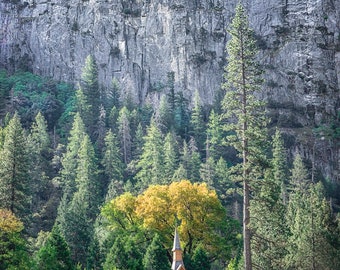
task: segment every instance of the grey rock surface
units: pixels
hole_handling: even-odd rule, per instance
[[[88,54],[94,55],[99,67],[100,82],[105,87],[110,86],[113,77],[119,81],[123,97],[131,96],[138,103],[151,102],[157,104],[160,96],[168,91],[168,73],[175,72],[175,91],[182,91],[190,101],[197,89],[205,104],[212,104],[216,93],[220,87],[226,58],[225,47],[228,37],[226,31],[233,15],[237,0],[224,1],[214,0],[33,0],[0,0],[0,66],[13,71],[21,67],[30,66],[35,73],[61,80],[74,82],[79,79],[82,67]],[[320,139],[314,139],[313,128],[331,123],[339,115],[340,96],[340,1],[334,0],[249,0],[244,2],[249,14],[251,25],[255,30],[260,50],[260,59],[266,71],[265,96],[273,124],[280,126],[285,133],[287,141],[291,140],[290,149],[292,153],[297,150],[310,160],[315,157],[316,163],[324,175],[340,181],[339,142],[333,138],[320,135]]]

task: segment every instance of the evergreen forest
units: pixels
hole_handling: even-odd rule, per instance
[[[228,59],[225,68],[225,82],[217,92],[214,105],[204,105],[197,91],[192,101],[187,100],[183,92],[174,90],[175,72],[168,72],[167,83],[159,94],[158,104],[147,102],[136,104],[130,95],[121,96],[120,84],[114,77],[110,88],[101,87],[98,78],[98,66],[92,54],[85,58],[80,81],[74,84],[59,82],[33,74],[24,70],[10,73],[5,70],[0,71],[0,270],[98,270],[136,270],[171,269],[173,240],[176,227],[180,236],[186,270],[289,269],[340,270],[340,251],[339,184],[318,174],[314,165],[307,162],[299,153],[289,156],[286,149],[289,145],[280,130],[273,125],[266,111],[266,103],[259,98],[263,83],[263,73],[257,61],[256,41],[250,28],[245,10],[239,4],[229,30],[230,40],[227,45]]]

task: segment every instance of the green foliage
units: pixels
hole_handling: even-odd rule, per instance
[[[192,256],[197,246],[201,244],[209,255],[209,260],[229,259],[231,248],[238,244],[235,234],[238,226],[231,218],[227,217],[225,210],[220,203],[215,192],[208,189],[206,184],[192,184],[188,181],[182,181],[180,182],[174,182],[169,185],[159,185],[151,186],[140,195],[136,197],[128,193],[119,196],[103,207],[102,214],[107,218],[110,231],[116,235],[124,235],[132,237],[139,235],[141,244],[145,242],[145,238],[148,239],[148,232],[158,233],[166,250],[171,250],[173,239],[173,228],[176,217],[181,220],[181,224],[178,229],[182,237],[183,248],[184,252]],[[139,247],[143,250],[143,244]]]
[[[225,128],[228,133],[227,138],[228,143],[236,149],[242,159],[242,163],[234,168],[236,175],[235,180],[243,182],[243,196],[244,200],[243,223],[244,249],[245,269],[250,270],[252,266],[249,221],[250,223],[250,190],[255,188],[255,183],[263,177],[263,170],[266,165],[266,146],[267,132],[266,128],[268,120],[265,114],[265,105],[262,101],[258,99],[256,93],[261,90],[262,80],[262,71],[257,61],[257,54],[256,41],[252,30],[249,26],[249,21],[243,6],[239,3],[236,8],[236,13],[230,26],[229,33],[231,37],[227,44],[228,63],[225,69],[225,76],[226,82],[222,87],[227,91],[222,104],[224,111],[224,117],[227,121]]]
[[[188,101],[184,96],[182,92],[179,92],[175,94],[174,99],[174,126],[176,131],[179,135],[183,137],[187,137],[188,133],[188,129],[190,120],[188,109]]]
[[[54,221],[52,220],[46,220],[45,224],[40,220],[48,219],[49,214],[46,210],[46,204],[54,189],[52,185],[51,180],[53,174],[52,165],[51,167],[52,152],[50,138],[48,132],[48,128],[47,123],[43,115],[39,111],[32,125],[28,140],[30,168],[34,168],[34,170],[30,170],[32,202],[32,211],[35,218],[34,220],[35,234],[42,229],[50,230]]]
[[[15,214],[25,222],[25,230],[32,238],[41,229],[49,232],[54,222],[59,203],[57,222],[60,232],[53,229],[35,249],[35,265],[30,265],[26,242],[19,230],[11,232],[0,230],[0,269],[166,269],[169,265],[175,219],[181,219],[179,227],[187,269],[222,269],[229,263],[228,269],[242,269],[240,237],[236,235],[241,231],[236,221],[227,216],[224,208],[240,221],[242,201],[239,193],[240,181],[247,180],[251,202],[251,220],[251,228],[254,266],[266,269],[337,269],[339,238],[338,226],[319,187],[311,183],[301,158],[294,161],[293,178],[289,186],[287,179],[286,153],[278,131],[272,139],[272,159],[267,162],[266,125],[263,103],[257,100],[262,81],[256,58],[256,52],[244,9],[239,6],[230,29],[231,39],[227,47],[229,56],[224,87],[223,114],[221,114],[219,94],[207,121],[197,92],[191,109],[185,92],[175,88],[175,73],[169,72],[167,85],[161,85],[167,95],[161,95],[159,107],[154,109],[147,100],[143,106],[135,106],[129,92],[120,97],[120,84],[114,79],[110,88],[101,90],[98,83],[98,68],[92,56],[88,57],[83,68],[81,81],[76,92],[71,85],[56,82],[28,73],[17,73],[11,76],[0,71],[0,112],[2,126],[0,130],[0,207],[13,208]],[[315,129],[317,135],[336,144],[337,120]],[[201,181],[207,184],[192,184],[187,181],[171,182],[185,178],[196,182]],[[105,217],[98,217],[99,206],[105,201],[103,212]],[[246,41],[243,48],[239,47],[241,38]],[[169,186],[150,186],[150,184],[165,184]],[[139,195],[123,194],[127,190]],[[229,167],[241,160],[246,162]],[[15,108],[19,112],[12,118]],[[21,126],[18,115],[23,119]],[[13,220],[7,216],[6,222]],[[305,257],[314,259],[303,261]]]
[[[195,250],[192,257],[191,262],[191,267],[187,269],[190,270],[197,270],[204,269],[209,270],[210,268],[210,260],[206,252],[200,244]]]
[[[102,164],[104,168],[105,175],[107,176],[109,185],[108,192],[106,196],[106,200],[112,199],[119,194],[119,188],[122,184],[123,178],[123,164],[121,158],[121,153],[120,153],[117,139],[114,133],[110,130],[106,133],[105,142],[104,155],[102,160]]]
[[[100,99],[101,95],[99,87],[98,78],[98,67],[96,62],[92,55],[89,55],[85,60],[85,64],[82,70],[80,88],[77,93],[77,99],[78,107],[83,110],[79,112],[85,124],[88,133],[94,141],[95,136],[95,132],[97,127],[97,122],[99,118],[101,101]]]
[[[23,224],[10,210],[0,209],[0,270],[13,270],[18,269],[27,270],[31,269],[30,266],[30,261],[27,250],[27,244],[22,235],[20,234],[23,229]]]
[[[164,183],[163,174],[164,165],[163,160],[164,160],[163,147],[163,139],[162,135],[155,122],[153,120],[147,130],[147,134],[144,139],[145,141],[143,148],[143,152],[137,165],[139,169],[138,173],[136,175],[139,187],[143,189],[152,184],[160,184]]]
[[[138,249],[134,241],[129,238],[125,239],[119,236],[118,236],[115,241],[107,256],[103,269],[106,270],[115,270],[113,269],[122,270],[126,269],[137,270],[143,270],[142,255]]]
[[[170,183],[178,166],[179,160],[178,146],[177,142],[175,138],[175,134],[173,133],[168,133],[165,138],[164,141],[164,168],[163,177],[165,181],[164,182],[168,184]]]
[[[0,162],[0,208],[10,209],[14,214],[25,222],[25,225],[27,225],[30,209],[31,202],[30,191],[31,185],[29,175],[29,167],[27,146],[27,140],[24,133],[24,130],[21,125],[19,116],[15,114],[9,123],[5,130],[5,136],[3,148],[1,151]]]
[[[70,198],[75,191],[76,186],[75,183],[76,173],[76,169],[78,165],[78,154],[80,147],[80,145],[86,135],[85,128],[84,124],[81,118],[79,113],[77,113],[74,118],[73,126],[70,132],[70,136],[68,138],[68,142],[66,151],[63,156],[61,163],[62,163],[62,168],[60,172],[61,176],[61,183],[63,187],[64,195],[66,195],[66,198]]]
[[[52,80],[43,78],[28,72],[21,72],[15,74],[8,78],[9,83],[13,92],[10,98],[10,111],[17,111],[21,118],[24,126],[28,127],[39,111],[47,118],[50,126],[54,126],[57,122],[61,114],[62,107],[58,99],[58,84]]]
[[[145,254],[143,258],[143,265],[145,270],[166,270],[170,269],[170,265],[166,250],[164,246],[162,244],[160,236],[156,233],[151,243],[146,250]]]
[[[36,264],[36,269],[43,270],[70,270],[74,269],[71,259],[69,248],[65,240],[62,236],[58,227],[55,225],[52,230],[47,239],[45,243],[39,250],[35,256]]]
[[[302,190],[296,188],[291,195],[288,207],[287,218],[289,227],[291,234],[289,238],[288,253],[286,257],[286,262],[289,269],[326,269],[334,270],[338,268],[340,264],[339,257],[339,247],[340,239],[339,226],[334,220],[329,204],[324,197],[322,183],[313,184]]]
[[[158,110],[156,112],[156,116],[155,116],[157,124],[163,134],[164,134],[168,133],[173,126],[173,115],[169,112],[171,112],[170,104],[169,104],[167,99],[166,96],[162,96],[160,102]]]
[[[220,117],[214,110],[212,110],[209,116],[209,120],[207,126],[207,138],[206,142],[207,146],[207,158],[211,157],[216,160],[217,160],[222,156],[223,156],[225,150],[223,147],[223,142],[225,135]]]
[[[206,134],[205,133],[206,130],[204,120],[203,110],[200,98],[198,91],[195,92],[194,101],[194,108],[193,106],[190,122],[191,129],[192,129],[190,133],[194,138],[196,142],[198,150],[199,153],[203,153],[205,149]]]
[[[131,146],[132,148],[131,141],[131,137],[130,116],[130,112],[126,106],[124,106],[119,112],[119,116],[117,121],[118,123],[118,128],[119,132],[118,132],[120,143],[121,141],[121,150],[123,154],[123,160],[126,165],[131,161]]]

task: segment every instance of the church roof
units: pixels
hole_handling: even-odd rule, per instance
[[[173,247],[172,251],[179,250],[181,250],[179,235],[178,234],[177,229],[175,229],[175,234],[174,238]]]

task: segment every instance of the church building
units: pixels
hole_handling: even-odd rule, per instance
[[[173,260],[171,270],[185,270],[185,267],[183,262],[182,249],[181,249],[179,236],[176,228],[175,231],[173,246],[172,253],[173,251]]]

